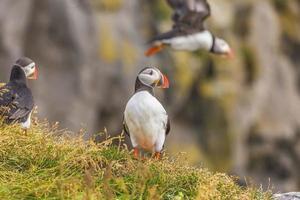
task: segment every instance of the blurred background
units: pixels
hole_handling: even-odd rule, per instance
[[[143,53],[148,47],[147,42],[154,34],[168,30],[172,26],[170,10],[164,0],[29,0],[25,1],[13,0],[0,0],[0,81],[7,82],[12,64],[17,58],[24,55],[33,59],[39,66],[40,77],[38,81],[30,82],[35,97],[39,117],[61,122],[61,127],[76,131],[82,128],[87,129],[87,138],[107,127],[108,132],[116,135],[121,133],[123,113],[127,101],[133,93],[134,82],[138,71],[147,66],[157,66],[170,78],[171,86],[170,90],[157,91],[158,96],[165,106],[171,119],[171,133],[167,140],[166,150],[170,155],[185,151],[187,159],[191,164],[208,167],[212,170],[230,173],[241,177],[241,182],[245,182],[243,177],[252,177],[247,180],[266,187],[273,186],[275,191],[284,191],[300,190],[300,43],[300,0],[208,0],[212,8],[212,15],[207,21],[207,26],[218,36],[225,38],[235,50],[236,56],[234,60],[228,60],[201,52],[175,52],[169,49],[151,58],[146,58]]]

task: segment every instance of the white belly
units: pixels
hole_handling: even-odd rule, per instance
[[[29,129],[31,125],[31,114],[33,113],[30,113],[26,121],[22,123],[21,122],[21,127],[24,129]]]
[[[132,144],[134,147],[138,146],[144,149],[148,150],[152,150],[161,151],[165,138],[165,133],[167,121],[167,114],[165,110],[158,100],[147,91],[142,91],[135,94],[129,101],[126,106],[124,114],[125,121],[129,131]]]
[[[170,39],[164,40],[162,42],[170,45],[173,49],[178,50],[182,50],[195,51],[200,49],[204,50],[208,50],[207,51],[211,49],[213,42],[213,38],[210,32],[208,31],[204,31],[202,32],[190,35],[184,36],[175,37]]]

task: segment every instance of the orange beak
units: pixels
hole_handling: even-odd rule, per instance
[[[163,89],[169,88],[169,81],[167,77],[167,75],[166,77],[163,73],[162,75],[162,77],[160,81],[161,82],[162,82],[160,86],[158,87],[163,88],[165,88]]]
[[[27,78],[33,80],[37,80],[38,78],[38,69],[36,65],[34,73],[29,77]]]

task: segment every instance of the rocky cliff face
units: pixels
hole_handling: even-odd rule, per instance
[[[238,141],[237,140],[236,158],[238,169],[242,169],[242,174],[247,173],[258,178],[259,182],[264,182],[267,184],[267,176],[272,177],[272,183],[279,181],[281,190],[286,190],[291,187],[296,189],[299,185],[300,178],[298,174],[300,153],[298,148],[299,144],[299,131],[300,109],[299,92],[297,84],[297,74],[295,73],[298,63],[293,63],[292,58],[285,54],[283,46],[287,45],[284,38],[285,31],[283,26],[280,21],[281,16],[276,13],[276,7],[269,2],[258,2],[252,6],[252,13],[250,19],[249,34],[246,41],[250,45],[255,56],[256,67],[258,67],[258,73],[252,85],[247,88],[241,88],[237,104],[235,108],[234,118]]]
[[[300,193],[292,192],[291,193],[279,194],[275,194],[274,196],[275,200],[299,200],[300,198]]]
[[[63,126],[76,130],[83,126],[89,135],[106,127],[109,131],[118,134],[121,130],[122,113],[127,100],[133,92],[134,79],[138,70],[145,66],[152,65],[158,66],[170,76],[172,89],[157,94],[167,108],[172,120],[172,134],[168,140],[168,148],[170,152],[187,151],[194,162],[202,161],[208,166],[217,170],[228,171],[243,176],[251,176],[257,182],[268,186],[269,176],[276,190],[284,191],[300,189],[300,142],[299,77],[300,29],[299,25],[300,5],[298,0],[282,1],[278,0],[252,1],[229,0],[225,1],[209,0],[212,6],[212,16],[208,21],[208,25],[216,34],[228,40],[235,50],[237,59],[227,60],[200,52],[192,53],[166,51],[153,58],[144,58],[143,53],[147,47],[145,42],[154,34],[170,28],[170,11],[164,2],[159,0],[148,1],[100,0],[68,0],[64,1],[54,0],[30,0],[26,1],[2,0],[0,4],[0,52],[1,80],[5,80],[10,69],[10,65],[19,55],[26,55],[33,58],[39,64],[41,76],[39,81],[31,83],[39,110],[40,117],[45,117],[53,121],[61,121]],[[181,141],[181,149],[178,149],[178,141]]]

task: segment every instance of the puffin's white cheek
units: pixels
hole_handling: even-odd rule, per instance
[[[154,74],[153,81],[161,79],[160,78],[160,73],[157,72]]]
[[[142,82],[148,85],[151,85],[154,81],[152,77],[152,76],[141,74],[140,74],[139,78],[141,82]]]
[[[28,68],[25,68],[25,71],[24,69],[26,76],[29,76],[33,74],[35,70],[35,68],[30,68],[32,67]]]

